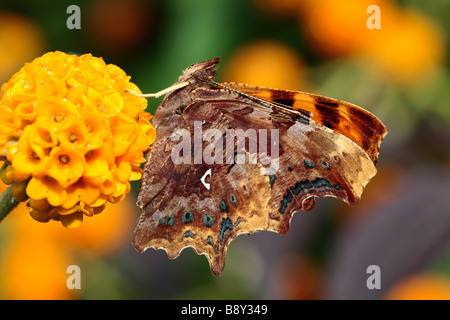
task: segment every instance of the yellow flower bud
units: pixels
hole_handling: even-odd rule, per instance
[[[13,184],[12,186],[11,193],[15,200],[19,202],[23,202],[27,200],[28,198],[27,194],[26,193],[26,188],[28,181],[26,180],[23,181],[18,183]]]

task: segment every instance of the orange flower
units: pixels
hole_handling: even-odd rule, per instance
[[[7,299],[69,299],[73,298],[76,292],[67,288],[66,283],[68,275],[66,272],[68,266],[73,264],[70,257],[64,252],[45,238],[37,237],[32,239],[25,237],[8,244],[2,252],[1,258],[2,266],[0,275],[2,286],[0,294]]]
[[[388,15],[383,12],[382,28],[372,37],[363,54],[367,57],[369,62],[373,65],[373,69],[379,72],[385,79],[397,81],[398,83],[407,84],[420,80],[427,76],[437,68],[442,66],[446,55],[445,50],[444,37],[437,25],[430,19],[426,16],[418,12],[403,10],[398,10]]]
[[[107,206],[102,214],[96,215],[86,223],[75,229],[62,228],[56,224],[47,224],[43,225],[29,220],[28,214],[29,210],[24,204],[20,204],[9,217],[2,222],[4,239],[0,256],[0,298],[5,299],[73,299],[86,292],[88,286],[85,286],[83,274],[84,267],[80,263],[79,257],[88,255],[90,259],[113,254],[117,255],[118,251],[126,247],[124,239],[130,238],[134,227],[135,217],[133,196],[129,196],[115,206]],[[71,265],[80,265],[82,271],[81,284],[81,290],[70,290],[67,286],[67,280],[69,276],[66,269]],[[45,201],[30,200],[33,206],[44,209],[49,204]],[[6,186],[0,182],[0,192],[5,190]]]
[[[305,0],[300,7],[299,22],[302,31],[317,52],[326,57],[350,56],[360,58],[386,79],[408,84],[427,75],[442,65],[446,55],[443,34],[431,19],[420,13],[406,9],[397,5],[392,0]],[[373,4],[379,7],[380,29],[369,29],[367,25],[374,13],[367,13],[367,8]]]
[[[48,161],[48,154],[47,148],[43,148],[42,145],[34,144],[30,135],[30,131],[31,133],[33,127],[29,126],[24,129],[20,140],[17,145],[17,153],[16,151],[12,160],[12,167],[16,172],[21,174],[21,177],[26,177],[33,173],[37,175],[43,174],[45,171],[46,165]],[[23,180],[17,181],[15,182],[20,182]]]
[[[340,56],[358,53],[365,48],[372,38],[379,30],[371,30],[367,28],[367,20],[370,16],[367,12],[367,8],[371,5],[376,5],[380,7],[383,19],[390,12],[392,6],[391,1],[387,0],[307,0],[301,7],[299,15],[299,23],[302,30],[318,52],[325,56]],[[381,23],[383,27],[384,19]]]
[[[52,207],[58,207],[62,205],[66,199],[67,193],[66,189],[62,186],[54,179],[49,176],[44,176],[42,177],[33,177],[28,183],[26,191],[28,195],[33,195],[29,198],[36,200],[48,199],[47,200]],[[34,209],[38,210],[37,208]]]
[[[32,215],[37,221],[60,220],[67,227],[80,226],[84,214],[90,216],[103,210],[107,201],[114,202],[120,201],[130,189],[129,181],[140,179],[140,164],[145,161],[143,153],[155,139],[155,130],[149,121],[152,117],[145,112],[147,101],[127,91],[141,92],[120,67],[105,64],[102,59],[86,54],[79,57],[61,52],[50,52],[28,63],[1,88],[0,112],[2,110],[0,137],[0,160],[6,161],[1,175],[4,182],[9,184],[25,182],[26,188],[15,188],[16,191],[26,190],[26,195],[16,192],[16,200],[30,198],[29,205],[33,208]]]
[[[79,152],[79,150],[61,143],[61,145],[56,147],[52,149],[48,157],[48,162],[46,166],[46,171],[47,175],[51,177],[57,181],[62,187],[66,188],[71,185],[78,181],[82,176],[84,172],[84,158],[83,154]]]
[[[34,57],[42,54],[45,47],[45,38],[44,34],[37,24],[32,21],[29,17],[13,12],[6,11],[2,8],[0,15],[0,43],[2,44],[0,47],[0,83],[5,82],[23,63],[23,61],[28,61]]]
[[[303,62],[299,54],[289,47],[279,42],[268,40],[261,40],[246,45],[238,49],[230,58],[225,66],[223,80],[237,82],[246,83],[275,88],[279,88],[297,90],[307,90],[306,70]]]
[[[391,300],[450,300],[450,280],[446,277],[435,274],[415,274],[404,279],[399,282],[390,289],[385,298]]]

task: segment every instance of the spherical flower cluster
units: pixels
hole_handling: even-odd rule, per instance
[[[0,106],[0,160],[5,161],[0,173],[5,184],[13,184],[11,191],[16,201],[27,201],[32,210],[30,216],[39,221],[60,220],[65,227],[75,227],[81,224],[83,215],[91,216],[102,211],[108,202],[119,202],[130,189],[129,181],[141,179],[140,164],[145,161],[142,154],[155,139],[155,130],[150,123],[151,115],[145,112],[147,101],[130,92],[140,93],[139,89],[121,69],[89,54],[80,56],[57,52],[49,52],[22,67],[1,89]]]

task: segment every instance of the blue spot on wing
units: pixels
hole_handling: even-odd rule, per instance
[[[286,195],[284,195],[282,200],[281,202],[281,206],[280,211],[283,215],[284,214],[286,210],[288,205],[292,200],[292,193],[288,190]]]
[[[296,183],[292,189],[288,189],[286,194],[282,197],[280,208],[280,213],[284,214],[289,204],[292,200],[293,195],[296,196],[300,194],[304,190],[313,188],[320,188],[324,187],[333,188],[333,185],[327,180],[323,178],[318,178],[311,182],[307,180],[301,181]],[[334,185],[334,189],[338,190],[342,189],[342,186],[338,184]],[[306,166],[306,161],[305,164]]]
[[[313,187],[313,185],[307,180],[303,181],[297,182],[292,190],[292,192],[294,195],[298,195],[302,190],[308,189]]]
[[[230,201],[236,208],[237,203],[237,199],[235,195],[234,194],[230,194]]]
[[[187,237],[195,238],[195,235],[191,232],[193,231],[189,230],[185,232],[184,235],[185,239]]]
[[[309,169],[310,168],[314,168],[315,166],[315,165],[312,161],[305,159],[304,162],[305,167]]]
[[[316,180],[312,181],[313,186],[316,188],[324,187],[324,186],[332,188],[330,187],[332,187],[331,183],[327,180],[323,178],[317,178]]]
[[[267,176],[269,177],[269,180],[270,186],[273,187],[273,185],[276,179],[276,175],[272,174]]]
[[[210,214],[206,214],[203,219],[203,224],[207,227],[209,228],[213,225],[214,221],[213,217]]]
[[[228,208],[227,204],[225,200],[222,200],[219,207],[222,213],[223,212],[228,212]]]
[[[194,216],[190,211],[186,211],[183,215],[182,220],[183,224],[186,224],[194,221]]]
[[[173,214],[168,217],[164,217],[160,218],[159,223],[160,225],[164,225],[171,226],[173,225],[174,218]]]
[[[228,218],[222,220],[221,229],[219,235],[219,240],[222,242],[225,231],[234,229],[233,228],[233,224],[230,218],[226,217]]]

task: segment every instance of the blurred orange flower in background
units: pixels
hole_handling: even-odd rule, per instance
[[[29,209],[21,204],[2,222],[6,235],[0,255],[0,297],[6,299],[73,299],[78,297],[83,290],[83,273],[85,269],[81,268],[81,290],[71,290],[67,288],[66,282],[70,274],[66,273],[68,265],[80,265],[80,256],[89,255],[99,258],[116,254],[128,244],[135,224],[135,209],[133,197],[125,197],[125,199],[113,206],[108,206],[103,213],[92,218],[89,223],[84,224],[76,229],[61,228],[58,224],[42,224],[29,219]],[[7,186],[0,184],[0,191],[4,190]]]
[[[100,0],[91,2],[87,8],[86,21],[86,27],[88,30],[89,39],[94,47],[99,48],[107,52],[114,53],[122,53],[131,51],[141,44],[151,32],[153,27],[152,3],[147,1],[139,0]]]
[[[382,11],[382,29],[376,30],[365,48],[364,55],[368,58],[368,62],[373,64],[373,70],[380,73],[380,76],[386,79],[393,78],[397,83],[410,84],[421,80],[439,67],[443,65],[445,57],[445,50],[444,37],[437,25],[426,16],[418,12],[410,10],[404,10],[397,9],[390,12]]]
[[[70,299],[75,297],[75,293],[68,289],[66,285],[66,280],[68,276],[65,271],[69,265],[74,264],[72,260],[64,250],[60,250],[57,244],[54,244],[44,238],[38,237],[36,238],[25,238],[17,239],[4,248],[0,257],[1,267],[0,279],[2,284],[1,289],[1,294],[3,299]]]
[[[445,42],[443,33],[433,21],[425,15],[407,8],[399,6],[395,1],[389,0],[292,0],[277,1],[273,0],[255,0],[255,5],[265,11],[277,16],[292,16],[295,12],[300,29],[300,33],[305,35],[308,42],[316,53],[326,59],[342,57],[349,57],[361,59],[375,72],[384,79],[401,84],[410,84],[423,77],[443,65],[445,57]],[[375,12],[367,11],[371,5],[379,6],[380,29],[369,29],[367,23]]]
[[[247,83],[267,87],[297,90],[306,90],[308,84],[306,67],[300,55],[288,46],[280,42],[272,40],[260,40],[245,45],[241,47],[230,57],[226,63],[222,77],[224,81]]]
[[[307,0],[302,3],[299,12],[298,21],[302,32],[304,32],[308,40],[313,46],[316,52],[326,57],[333,57],[357,54],[367,46],[376,30],[367,29],[367,20],[369,16],[366,9],[371,5],[377,5],[381,7],[383,22],[385,17],[391,9],[391,1],[387,0],[313,0]]]
[[[46,39],[42,31],[39,26],[26,16],[14,12],[2,11],[0,14],[0,83],[6,82],[9,77],[22,65],[24,61],[29,61],[35,57],[41,55],[44,51]]]
[[[410,83],[424,75],[437,66],[441,66],[445,56],[444,38],[438,27],[426,16],[400,6],[390,0],[316,0],[303,2],[300,7],[299,22],[302,31],[318,53],[327,58],[334,57],[350,56],[365,59],[372,68],[387,80],[393,80],[399,83]],[[367,8],[372,5],[377,5],[380,9],[380,29],[368,29],[367,20],[375,13],[367,12]]]
[[[442,275],[427,273],[422,273],[420,274],[416,274],[409,276],[395,284],[388,292],[385,298],[389,300],[450,300],[450,279]]]

